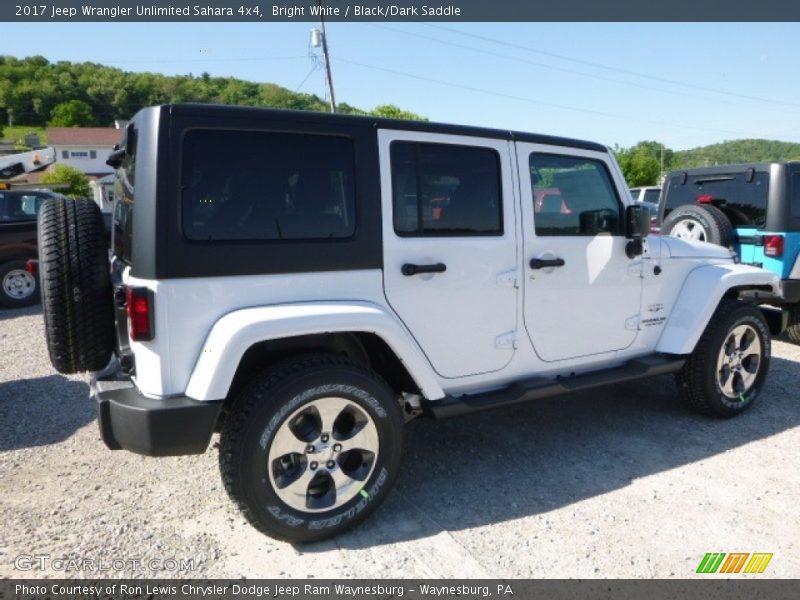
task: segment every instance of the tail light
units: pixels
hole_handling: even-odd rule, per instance
[[[781,235],[763,235],[764,255],[766,256],[775,258],[782,257],[784,252],[784,237]]]
[[[709,194],[706,194],[702,195],[698,195],[696,198],[696,202],[697,202],[701,204],[712,204],[714,200],[714,196]]]
[[[38,276],[38,260],[34,259],[28,259],[26,262],[26,271],[34,277]]]
[[[154,339],[153,299],[151,290],[147,288],[126,287],[126,301],[129,330],[129,336],[131,341],[148,341]]]

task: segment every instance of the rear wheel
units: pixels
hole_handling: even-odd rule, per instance
[[[771,348],[769,328],[760,310],[736,300],[723,300],[706,328],[695,349],[683,368],[676,376],[679,391],[691,407],[704,414],[719,417],[731,417],[745,410],[755,401],[763,386],[769,367]]]
[[[733,243],[735,238],[735,231],[730,221],[720,209],[709,205],[685,205],[674,209],[664,221],[661,230],[662,235],[667,235],[692,241],[701,241],[727,247]]]
[[[37,278],[27,271],[25,261],[17,260],[0,265],[0,305],[9,308],[23,307],[32,305],[39,301],[39,284]]]
[[[41,208],[38,225],[39,251],[39,264],[46,338],[51,362],[58,371],[65,374],[100,370],[108,364],[114,347],[114,324],[112,296],[105,228],[101,211],[95,203],[89,200],[58,200],[47,200]]]
[[[270,536],[293,542],[310,542],[333,536],[359,523],[378,507],[387,494],[399,470],[404,419],[394,393],[379,376],[367,369],[336,355],[308,355],[279,365],[262,374],[234,400],[222,432],[219,466],[228,492],[252,525]]]

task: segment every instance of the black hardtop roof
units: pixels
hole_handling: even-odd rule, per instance
[[[511,140],[558,146],[563,146],[602,152],[609,152],[606,147],[598,143],[555,136],[487,128],[421,121],[414,121],[366,116],[335,114],[312,111],[306,111],[211,104],[186,103],[182,104],[162,105],[173,115],[199,115],[217,117],[256,118],[274,118],[305,122],[366,126],[382,129],[408,130],[435,133],[460,135]]]
[[[744,172],[751,168],[757,171],[768,171],[773,165],[796,164],[800,164],[798,161],[774,161],[770,162],[736,163],[704,167],[680,169],[676,169],[668,173],[667,178],[685,173],[689,176],[704,175],[720,175],[733,173]]]

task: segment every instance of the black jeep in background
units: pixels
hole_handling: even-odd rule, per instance
[[[743,263],[754,265],[778,274],[782,281],[782,296],[774,300],[774,304],[782,308],[787,338],[800,344],[800,162],[791,161],[780,163],[749,163],[680,170],[669,173],[665,180],[659,204],[661,234],[711,243],[733,248]]]

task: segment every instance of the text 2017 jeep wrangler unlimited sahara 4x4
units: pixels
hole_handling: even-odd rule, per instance
[[[735,263],[727,249],[670,238],[646,237],[650,225],[648,208],[630,205],[622,174],[607,148],[588,142],[496,130],[334,115],[219,106],[178,105],[146,108],[133,117],[122,148],[109,158],[118,169],[110,277],[99,212],[92,203],[46,204],[40,218],[40,253],[47,338],[52,362],[61,373],[92,371],[102,437],[108,446],[156,456],[205,452],[214,431],[221,431],[220,466],[227,490],[254,526],[275,537],[306,542],[330,536],[363,520],[385,497],[399,469],[404,422],[417,414],[448,416],[656,374],[676,373],[678,391],[694,408],[711,415],[729,417],[751,406],[763,385],[770,361],[770,331],[761,310],[739,299],[742,291],[775,293],[780,283],[774,273]]]

